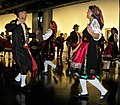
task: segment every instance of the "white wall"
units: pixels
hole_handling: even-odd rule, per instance
[[[12,20],[16,19],[16,15],[14,14],[8,14],[6,15],[0,15],[0,33],[3,32],[5,32],[5,25],[11,21]],[[31,13],[27,15],[27,19],[26,22],[27,26],[31,28],[30,32],[31,30],[32,32],[32,13]]]
[[[57,8],[53,9],[53,20],[55,20],[58,26],[58,30],[60,30],[60,32],[67,33],[67,36],[69,36],[70,32],[74,29],[72,29],[74,24],[79,24],[80,26],[79,32],[81,33],[85,27],[86,27],[89,22],[87,18],[86,17],[87,11],[89,6],[92,5],[96,5],[101,8],[102,12],[103,12],[104,20],[104,27],[102,31],[103,31],[103,35],[104,35],[106,39],[106,35],[105,28],[109,28],[116,27],[119,31],[119,0],[96,0],[98,1],[94,1],[78,4],[72,5],[59,8]]]

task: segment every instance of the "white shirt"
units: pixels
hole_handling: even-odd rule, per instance
[[[114,37],[114,41],[117,42],[118,42],[118,36],[115,32]]]
[[[19,21],[17,21],[17,25],[20,24],[21,24],[21,25],[23,29],[25,39],[26,41],[26,36],[27,32],[26,34],[26,29],[24,24],[19,23]]]
[[[21,24],[23,29],[25,39],[26,41],[26,29],[24,24]]]

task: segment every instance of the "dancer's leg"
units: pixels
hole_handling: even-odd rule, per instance
[[[87,81],[84,79],[78,79],[80,80],[80,84],[82,89],[81,95],[88,94],[87,87]]]

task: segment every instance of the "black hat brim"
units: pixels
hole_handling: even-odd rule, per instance
[[[20,12],[27,11],[26,7],[20,7],[14,10],[14,14],[16,14],[16,15]]]
[[[79,25],[75,24],[73,28],[74,30],[75,27],[79,27]]]

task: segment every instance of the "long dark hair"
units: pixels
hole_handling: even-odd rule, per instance
[[[111,30],[112,33],[113,29],[118,36],[118,32],[117,28],[113,27]]]

